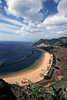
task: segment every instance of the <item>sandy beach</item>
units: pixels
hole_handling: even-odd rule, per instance
[[[50,68],[51,67],[52,59],[52,54],[51,56],[48,52],[44,52],[42,57],[40,61],[36,64],[36,66],[23,72],[19,72],[9,75],[1,77],[2,78],[7,82],[11,84],[15,84],[24,85],[28,84],[30,82],[34,83],[39,81],[43,79],[44,78],[43,74],[45,74],[46,76],[46,74]]]

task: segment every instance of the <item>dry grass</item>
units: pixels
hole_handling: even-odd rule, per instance
[[[61,48],[59,49],[55,49],[54,52],[56,54],[57,60],[57,66],[59,66],[62,74],[63,76],[62,80],[56,83],[56,86],[59,87],[63,86],[63,84],[65,88],[66,87],[67,89],[67,48]]]

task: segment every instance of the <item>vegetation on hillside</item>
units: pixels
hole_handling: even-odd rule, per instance
[[[16,93],[15,91],[15,95],[18,96],[17,99],[18,100],[67,100],[67,89],[63,87],[58,89],[54,86],[48,87],[50,88],[39,87],[39,86],[35,84],[31,84],[27,86],[26,86],[23,88],[17,89],[20,87],[17,87],[16,92],[18,89],[19,91],[18,90],[19,95],[17,94]],[[13,86],[14,90],[16,87]],[[21,90],[20,91],[20,89],[21,89]],[[20,95],[20,94],[21,94],[22,95]]]
[[[22,87],[24,86],[20,87],[21,86],[14,84],[15,85],[11,85],[5,82],[4,80],[0,79],[0,100],[67,100],[67,88],[61,87],[63,88],[57,88],[54,86],[48,87],[50,88],[40,87],[39,85],[35,84],[30,84],[27,86],[26,86]]]

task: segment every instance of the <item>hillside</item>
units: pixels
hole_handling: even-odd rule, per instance
[[[61,38],[49,40],[46,40],[42,39],[35,43],[34,45],[37,47],[37,46],[41,45],[41,47],[38,48],[41,48],[45,50],[56,55],[56,64],[60,69],[61,74],[63,75],[63,79],[61,81],[57,81],[55,85],[58,87],[65,85],[63,86],[66,87],[67,87],[67,37],[61,37]],[[54,79],[56,78],[56,73],[53,75]],[[48,47],[45,46],[46,44],[47,46]],[[43,45],[40,44],[45,44]],[[52,52],[50,52],[50,51],[51,51]]]
[[[47,39],[41,39],[35,43],[34,42],[34,46],[40,45],[40,44],[44,43],[46,45],[54,46],[67,47],[67,37],[60,37],[62,38],[54,39],[49,39],[51,40]]]
[[[53,48],[53,52],[52,53],[56,55],[56,66],[59,66],[61,74],[63,75],[63,78],[61,80],[57,80],[58,73],[57,75],[57,72],[59,71],[55,70],[55,72],[53,74],[52,79],[48,79],[48,80],[45,79],[40,82],[36,83],[33,84],[33,83],[28,84],[30,85],[22,86],[21,87],[17,84],[13,84],[11,85],[5,82],[4,80],[0,79],[0,100],[67,100],[67,37],[63,37],[63,38],[48,40],[46,40],[42,39],[35,43],[34,46],[40,45],[42,43],[46,44],[48,46],[45,48],[53,47],[58,46],[61,48]],[[49,87],[46,88],[45,86],[46,82],[48,85],[48,81],[50,83]]]
[[[65,88],[57,88],[54,86],[53,86],[49,88],[45,88],[43,87],[44,88],[37,86],[39,85],[32,84],[28,86],[22,87],[21,87],[17,85],[13,85],[15,84],[11,85],[9,84],[4,81],[5,80],[0,79],[0,100],[67,100],[67,89]]]

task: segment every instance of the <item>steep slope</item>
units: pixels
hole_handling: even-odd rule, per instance
[[[40,44],[44,43],[46,45],[54,46],[67,47],[67,37],[60,37],[62,38],[54,39],[49,39],[51,40],[45,39],[41,39],[35,43],[34,42],[34,46],[40,45]]]

